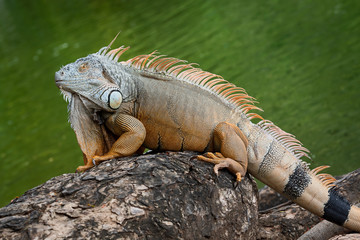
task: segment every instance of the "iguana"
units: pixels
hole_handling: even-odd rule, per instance
[[[106,47],[101,48],[98,52],[79,59],[61,68],[55,75],[55,80],[64,97],[68,101],[69,119],[83,153],[85,166],[78,166],[77,171],[84,171],[103,161],[118,157],[128,156],[137,153],[143,153],[145,148],[156,150],[183,151],[187,150],[206,153],[196,158],[215,164],[214,170],[217,175],[219,169],[226,168],[236,175],[236,181],[240,181],[247,171],[264,183],[314,214],[350,229],[360,232],[360,210],[338,194],[334,187],[334,178],[328,174],[319,174],[326,166],[321,166],[311,170],[301,158],[309,156],[309,151],[292,135],[282,130],[271,122],[262,118],[259,114],[249,112],[260,108],[254,106],[254,99],[247,94],[245,90],[230,83],[220,76],[200,69],[182,60],[153,53],[137,56],[126,61],[118,61],[120,57],[129,47],[121,47],[111,50],[114,40]],[[260,119],[258,123],[251,122],[255,118]]]

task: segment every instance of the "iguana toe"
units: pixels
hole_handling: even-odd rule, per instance
[[[94,166],[87,165],[83,165],[85,166],[79,166],[76,170],[75,172],[77,173],[81,173],[84,172],[93,167]]]
[[[106,154],[102,156],[94,156],[92,160],[93,165],[95,165],[95,166],[100,164],[100,163],[104,161],[109,160],[116,157],[117,156]]]
[[[226,168],[228,169],[235,174],[236,174],[236,183],[240,182],[242,178],[242,173],[239,171],[243,169],[239,163],[234,160],[233,159],[224,157],[220,152],[212,153],[213,152],[208,152],[203,155],[200,155],[196,157],[199,160],[209,162],[215,164],[214,168],[214,172],[218,177],[218,173],[219,169]]]

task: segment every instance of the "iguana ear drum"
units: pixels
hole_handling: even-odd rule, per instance
[[[114,90],[110,92],[108,99],[108,103],[110,108],[114,110],[118,109],[120,106],[122,102],[122,95],[118,90]]]

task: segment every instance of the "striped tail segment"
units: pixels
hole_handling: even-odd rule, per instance
[[[324,212],[322,217],[327,220],[342,226],[348,220],[349,214],[351,208],[351,204],[337,192],[334,184],[335,180],[331,175],[327,174],[317,174],[321,171],[329,167],[330,166],[320,166],[310,171],[317,176],[316,177],[322,181],[324,185],[328,188],[328,201],[324,205]]]
[[[289,180],[285,186],[283,192],[286,196],[306,209],[329,221],[356,231],[360,232],[360,209],[350,204],[349,201],[339,194],[334,183],[335,179],[329,174],[316,174],[320,171],[329,167],[327,166],[321,166],[309,171],[308,169],[299,166],[292,173],[289,178]]]
[[[324,211],[323,218],[327,220],[335,223],[339,225],[344,225],[347,220],[348,220],[351,207],[350,203],[344,198],[337,193],[338,192],[330,188],[329,193],[329,198],[327,202],[325,203],[324,207]]]
[[[308,164],[299,158],[308,156],[309,151],[301,145],[301,143],[292,135],[285,132],[269,121],[265,120],[258,123],[248,135],[249,145],[253,148],[248,148],[249,160],[249,165],[248,169],[251,174],[278,192],[284,195],[309,211],[327,220],[350,229],[360,232],[360,209],[352,205],[344,198],[339,194],[334,183],[335,179],[330,174],[318,173],[330,166],[320,166],[310,171]],[[241,128],[240,123],[237,127]]]
[[[335,179],[330,174],[315,174],[319,171],[328,167],[329,166],[321,166],[310,171],[307,166],[299,161],[287,178],[284,170],[286,168],[282,167],[273,170],[277,173],[270,181],[263,179],[268,177],[263,176],[259,178],[261,180],[277,191],[311,212],[327,220],[350,229],[360,232],[360,209],[352,205],[343,197],[338,192],[334,184]],[[282,184],[280,180],[284,180]]]

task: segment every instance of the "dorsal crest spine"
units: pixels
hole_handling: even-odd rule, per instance
[[[250,120],[255,119],[259,119],[261,120],[257,125],[267,132],[291,152],[299,159],[303,157],[309,158],[309,150],[302,146],[301,142],[295,138],[295,136],[282,130],[270,121],[263,119],[259,114],[248,111],[255,110],[263,111],[255,105],[256,102],[254,98],[248,95],[244,88],[238,87],[224,79],[222,76],[205,71],[197,67],[195,63],[187,63],[187,61],[161,55],[156,51],[151,52],[150,54],[140,55],[134,57],[126,61],[117,62],[122,54],[130,48],[122,46],[118,48],[110,50],[110,45],[100,49],[96,55],[107,57],[107,59],[143,72],[146,75],[159,75],[159,78],[164,77],[169,77],[179,81],[184,81],[198,86],[216,95],[235,107]]]
[[[261,109],[254,105],[255,102],[253,97],[249,96],[243,88],[238,87],[222,78],[221,76],[203,70],[194,66],[194,63],[187,63],[186,61],[171,57],[167,57],[164,55],[157,55],[155,51],[149,54],[136,56],[126,61],[119,62],[122,64],[131,67],[140,71],[148,72],[153,74],[157,74],[173,78],[180,81],[184,81],[198,86],[208,91],[217,95],[239,110],[251,120],[257,118],[264,120],[259,114],[253,113],[249,113],[250,110],[258,110],[262,111]],[[119,58],[129,47],[120,46],[119,48],[111,50],[107,47],[100,49],[97,55],[106,56],[109,60],[117,62]]]

